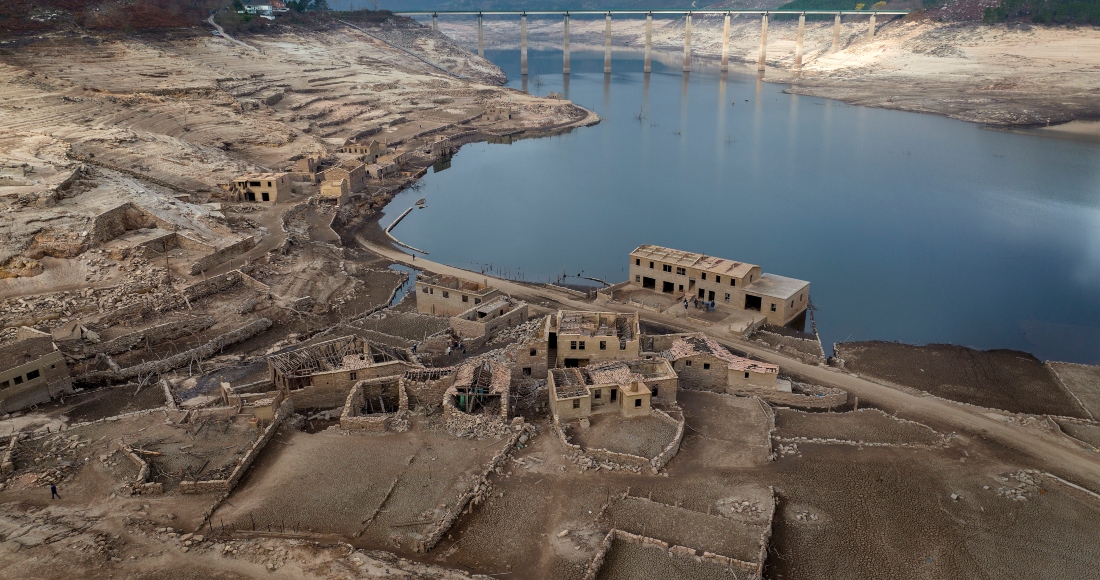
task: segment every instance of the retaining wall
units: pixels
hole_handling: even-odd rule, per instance
[[[810,364],[819,364],[824,363],[826,358],[820,340],[794,337],[772,332],[765,327],[758,330],[750,337],[754,341],[759,342],[778,352],[788,354],[801,361]]]
[[[200,360],[208,358],[230,345],[245,341],[265,331],[272,326],[272,322],[266,318],[260,318],[240,328],[220,335],[203,345],[177,354],[169,357],[136,365],[115,371],[103,371],[85,374],[80,381],[84,383],[92,383],[107,380],[127,380],[143,374],[163,373],[167,371],[187,364],[194,360]]]
[[[156,343],[173,340],[189,334],[203,331],[214,325],[214,319],[209,317],[196,317],[184,320],[169,322],[151,327],[147,329],[118,337],[109,341],[93,345],[89,343],[81,348],[86,355],[93,355],[101,353],[111,355],[122,353],[131,350],[145,342]]]
[[[728,387],[724,390],[729,394],[741,396],[756,396],[772,404],[809,409],[832,409],[846,405],[848,400],[848,393],[840,389],[820,387],[814,387],[817,393],[807,394],[782,391],[767,388],[737,385]]]

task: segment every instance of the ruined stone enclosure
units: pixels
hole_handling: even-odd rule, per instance
[[[332,430],[311,434],[293,430],[280,436],[287,445],[270,446],[232,496],[212,517],[213,522],[241,530],[287,529],[338,534],[385,550],[412,551],[417,542],[424,541],[441,522],[453,518],[452,512],[474,485],[493,457],[505,447],[505,441],[496,438],[486,441],[458,440],[450,436],[414,428],[408,431],[379,433],[369,438],[348,437]]]
[[[408,424],[400,422],[400,415],[408,412],[408,400],[403,383],[404,377],[384,377],[358,382],[351,390],[344,405],[339,427],[346,431],[382,432],[388,430],[404,430]]]

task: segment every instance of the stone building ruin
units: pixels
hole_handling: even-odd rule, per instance
[[[638,359],[631,361],[607,361],[582,367],[552,368],[548,374],[549,395],[551,412],[558,421],[585,418],[594,413],[606,410],[617,410],[622,417],[648,416],[653,403],[676,404],[677,375],[667,361]]]
[[[556,366],[577,367],[585,366],[594,362],[608,360],[626,360],[639,358],[640,351],[639,347],[640,327],[637,313],[570,311],[562,310],[552,320],[548,335],[548,348]]]
[[[71,378],[63,356],[54,343],[51,335],[28,327],[22,327],[17,330],[15,340],[0,346],[0,413],[9,413],[47,402],[56,397],[73,391]]]
[[[356,336],[350,335],[321,342],[268,356],[267,360],[271,379],[276,387],[293,391],[309,387],[320,387],[341,389],[346,393],[357,381],[385,376],[399,375],[415,365],[405,350],[370,342]]]
[[[467,363],[461,366],[454,372],[452,385],[445,393],[444,412],[448,418],[457,413],[468,415],[480,414],[506,421],[510,418],[511,371],[504,363],[486,360]]]

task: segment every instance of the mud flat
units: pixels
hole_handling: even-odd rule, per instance
[[[1060,384],[1050,369],[1029,353],[1006,350],[981,351],[954,345],[935,345],[915,346],[893,343],[872,341],[836,344],[837,358],[843,360],[843,366],[847,371],[880,379],[955,401],[1017,413],[1048,414],[1082,418],[1088,418],[1084,410]]]

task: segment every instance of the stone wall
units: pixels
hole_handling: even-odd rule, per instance
[[[220,335],[203,345],[165,358],[136,365],[119,370],[103,371],[88,373],[80,378],[80,382],[85,384],[106,381],[128,380],[143,374],[163,373],[169,370],[188,364],[194,360],[201,360],[209,358],[226,347],[249,339],[265,331],[272,326],[272,322],[266,318],[261,318],[251,322],[240,328]]]
[[[207,296],[222,292],[235,287],[242,282],[243,278],[242,273],[238,270],[232,270],[232,271],[197,282],[188,286],[183,289],[182,294],[189,300],[198,300]]]
[[[380,432],[391,431],[405,431],[408,427],[408,422],[403,419],[408,411],[408,399],[402,383],[403,378],[389,377],[360,381],[352,388],[345,401],[340,421],[341,429],[349,431]],[[368,391],[373,387],[387,390],[396,389],[396,394],[399,400],[397,411],[388,413],[362,414],[364,409]]]
[[[256,245],[257,241],[254,236],[249,236],[229,245],[220,248],[196,261],[191,267],[190,272],[192,275],[196,275],[243,254],[251,249]]]
[[[13,474],[15,469],[14,462],[14,457],[15,451],[22,436],[19,432],[12,434],[0,461],[0,481],[4,481],[8,477]]]
[[[506,444],[490,461],[487,467],[476,481],[458,500],[455,504],[426,537],[416,543],[415,550],[419,553],[425,553],[433,548],[450,529],[459,516],[477,506],[488,497],[492,489],[492,485],[488,478],[490,473],[501,471],[501,467],[509,457],[521,440],[525,442],[533,435],[532,428],[528,425],[516,425],[513,433]]]
[[[118,337],[112,340],[96,344],[85,344],[82,348],[83,354],[93,356],[99,353],[111,355],[122,353],[133,349],[145,343],[159,343],[176,339],[186,335],[203,331],[214,325],[214,319],[209,317],[195,317],[183,320],[170,322],[154,326],[147,329]]]
[[[728,363],[720,358],[710,355],[700,353],[671,363],[678,376],[678,383],[681,388],[719,392],[726,392],[726,387],[728,380]]]
[[[151,214],[129,202],[127,202],[104,212],[94,217],[89,227],[89,243],[93,246],[97,246],[123,235],[126,231],[160,226],[167,231],[174,231],[175,227],[171,224],[158,219]]]
[[[290,391],[290,397],[297,409],[333,409],[342,406],[347,399],[351,386],[341,383],[327,385],[306,387],[301,389]]]
[[[765,345],[778,352],[786,354],[808,364],[823,364],[826,359],[820,340],[814,335],[808,335],[804,338],[793,336],[770,330],[766,325],[752,334],[750,338]]]
[[[436,379],[418,380],[412,380],[406,377],[402,377],[402,385],[410,406],[416,406],[436,408],[443,404],[444,396],[453,379],[452,373],[447,373]]]
[[[501,434],[508,430],[507,418],[508,403],[502,396],[501,405],[501,415],[490,417],[483,414],[468,414],[455,406],[455,395],[452,391],[445,394],[442,408],[445,428],[451,434],[460,437],[475,434],[479,436]]]
[[[615,541],[627,542],[667,552],[670,557],[689,558],[699,560],[706,560],[724,567],[738,569],[755,574],[757,579],[762,576],[763,560],[757,563],[747,562],[708,552],[700,553],[694,549],[671,544],[655,538],[634,534],[617,529],[611,529],[602,541],[595,555],[590,561],[583,578],[585,580],[594,580],[598,577],[607,555]]]
[[[159,483],[151,483],[147,481],[151,470],[147,462],[130,447],[125,446],[120,449],[138,468],[139,472],[134,481],[123,486],[130,493],[134,495],[163,494],[163,484]]]
[[[180,493],[200,493],[210,491],[224,491],[227,495],[223,496],[223,500],[236,485],[270,440],[278,430],[284,420],[294,412],[294,401],[287,399],[280,405],[273,419],[258,439],[254,441],[247,452],[239,461],[237,466],[226,479],[198,481],[181,481],[179,485]],[[220,500],[208,511],[203,521],[221,504]]]
[[[583,470],[601,466],[613,469],[625,469],[639,473],[647,471],[656,475],[678,452],[686,426],[682,413],[679,420],[657,409],[653,409],[654,414],[660,419],[676,426],[675,436],[656,457],[650,458],[629,454],[620,453],[600,448],[584,448],[571,442],[557,416],[553,416],[553,429],[558,436],[560,442],[565,446],[568,456]]]
[[[676,427],[676,431],[672,441],[654,458],[650,462],[655,473],[661,469],[678,453],[684,432],[685,426],[685,420],[681,412],[679,419],[674,418],[658,409],[653,409],[653,412],[660,418]]]
[[[764,387],[754,387],[750,385],[741,385],[728,387],[724,392],[740,396],[755,396],[773,404],[808,409],[832,409],[846,405],[848,401],[848,393],[842,389],[812,385],[800,384],[794,387],[797,392],[791,392],[781,391]]]

